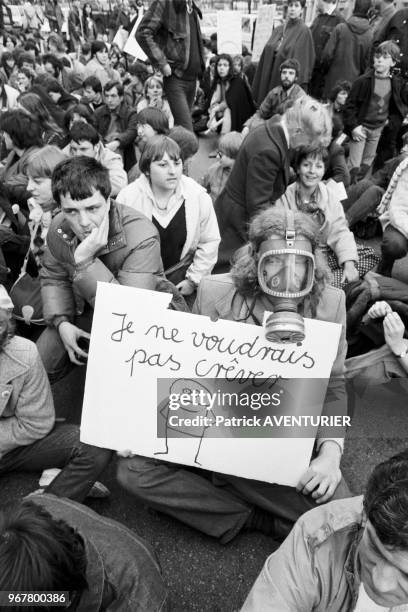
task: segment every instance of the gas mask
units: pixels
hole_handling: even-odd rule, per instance
[[[288,224],[284,238],[272,238],[261,243],[258,253],[258,282],[263,292],[273,298],[274,313],[268,316],[265,323],[265,336],[270,341],[281,343],[293,343],[303,341],[305,336],[303,318],[298,312],[298,305],[306,295],[310,293],[314,284],[315,261],[310,241],[302,236],[296,236],[293,214],[288,214]]]

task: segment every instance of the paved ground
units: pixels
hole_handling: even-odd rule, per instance
[[[119,488],[115,481],[115,465],[113,464],[101,480],[111,489],[112,495],[108,500],[90,501],[89,505],[102,514],[118,520],[133,528],[155,546],[160,558],[166,582],[171,593],[172,609],[176,612],[233,612],[240,608],[267,555],[275,549],[276,545],[272,539],[257,533],[244,533],[236,538],[234,542],[225,547],[169,518],[144,508]],[[372,468],[380,461],[405,448],[408,435],[408,420],[406,416],[407,385],[405,381],[395,381],[384,388],[370,387],[363,397],[350,398],[350,407],[354,412],[353,424],[347,435],[345,451],[342,464],[344,475],[353,493],[358,494],[363,492],[365,481]],[[84,380],[84,370],[77,370],[53,388],[58,416],[64,417],[73,422],[79,422]],[[25,473],[1,478],[1,503],[18,499],[36,488],[38,479]],[[202,139],[199,155],[193,166],[193,176],[200,177],[208,163],[208,152],[216,146],[210,138]]]

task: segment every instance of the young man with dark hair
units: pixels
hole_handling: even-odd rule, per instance
[[[136,110],[128,106],[123,100],[124,89],[123,85],[118,81],[109,81],[104,87],[104,104],[96,110],[94,115],[96,128],[101,135],[108,149],[115,152],[119,152],[123,157],[125,170],[128,171],[135,164],[136,160],[134,147],[137,130]]]
[[[81,443],[79,439],[79,426],[69,424],[55,424],[55,414],[52,394],[46,374],[35,344],[24,338],[13,336],[12,316],[13,304],[5,289],[0,284],[0,386],[1,392],[0,439],[0,476],[16,470],[38,472],[51,468],[61,468],[60,472],[47,488],[49,492],[62,497],[69,497],[81,502],[90,491],[97,478],[107,465],[111,457],[111,451]],[[4,571],[0,570],[0,574],[4,577]]]
[[[243,607],[241,612],[257,612],[264,610],[270,612],[327,612],[342,612],[346,610],[397,610],[400,605],[408,604],[408,452],[404,451],[377,466],[369,479],[365,495],[331,502],[307,513],[300,518],[281,547],[268,558]]]
[[[94,127],[82,121],[77,121],[72,126],[69,133],[70,144],[64,150],[67,154],[73,157],[84,156],[93,158],[100,162],[104,167],[108,169],[111,186],[111,196],[116,196],[122,188],[128,184],[127,175],[123,167],[123,162],[120,155],[103,146],[98,133]]]
[[[89,337],[96,292],[97,282],[102,281],[155,290],[163,274],[158,233],[153,224],[143,215],[110,199],[111,187],[108,170],[93,158],[82,156],[67,160],[56,167],[52,179],[53,200],[61,207],[61,213],[54,217],[48,233],[41,274],[43,309],[44,318],[49,326],[39,338],[37,346],[51,380],[61,378],[73,364],[82,365],[88,354],[81,343]]]
[[[92,75],[88,77],[82,82],[83,94],[80,102],[89,106],[92,111],[96,110],[98,108],[103,105],[102,90],[102,85],[100,81],[97,77]]]
[[[320,68],[324,76],[323,98],[327,98],[338,80],[347,80],[353,83],[358,77],[364,73],[369,66],[372,37],[368,15],[371,5],[371,0],[356,0],[352,15],[346,22],[338,23],[333,30],[321,54]]]
[[[151,546],[134,532],[117,522],[101,516],[90,509],[74,502],[46,494],[23,500],[17,507],[10,507],[0,514],[0,589],[10,591],[40,591],[69,592],[64,609],[79,610],[90,612],[102,610],[115,610],[119,612],[165,612],[168,608],[167,595],[156,556]],[[27,611],[34,612],[36,608],[28,606]]]

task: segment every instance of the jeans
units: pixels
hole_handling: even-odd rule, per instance
[[[192,132],[193,128],[191,113],[195,97],[196,89],[196,80],[184,80],[172,75],[169,77],[164,78],[164,91],[169,103],[174,119],[175,125],[179,125],[184,127]]]
[[[347,190],[348,198],[342,202],[346,217],[350,227],[353,227],[357,222],[366,218],[368,214],[374,212],[380,203],[384,190],[379,186],[372,184],[370,180],[366,179],[360,181],[354,185],[351,185]]]
[[[391,276],[393,265],[396,259],[404,258],[408,251],[408,240],[403,234],[391,225],[388,225],[384,231],[381,247],[381,260],[379,264],[377,272],[384,276]]]
[[[51,384],[56,382],[68,374],[75,366],[70,360],[67,352],[61,340],[58,330],[53,327],[47,327],[41,334],[36,343],[40,355]],[[93,310],[89,307],[84,313],[75,318],[74,325],[87,332],[90,332],[92,324]]]
[[[213,473],[139,456],[128,459],[119,459],[117,476],[119,483],[143,502],[155,509],[171,516],[209,535],[220,539],[221,543],[227,543],[243,528],[255,506],[261,508],[280,520],[286,532],[280,534],[283,538],[288,534],[293,524],[302,514],[316,506],[315,502],[311,496],[305,496],[292,487],[245,479],[233,476]],[[351,496],[347,486],[342,478],[332,499]]]
[[[371,166],[376,155],[377,147],[383,129],[383,125],[374,129],[363,127],[364,135],[365,135],[364,139],[358,142],[351,139],[349,145],[349,166],[351,169],[358,168],[362,165],[366,166],[367,168]]]
[[[0,458],[0,475],[14,471],[22,471],[39,472],[46,469],[58,468],[62,470],[59,474],[47,488],[46,491],[60,497],[65,497],[82,502],[99,476],[109,463],[113,451],[81,443],[79,437],[79,427],[75,425],[63,424],[57,424],[47,436],[29,445],[12,450]]]

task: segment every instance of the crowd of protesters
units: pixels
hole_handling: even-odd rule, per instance
[[[309,28],[303,21],[305,0],[288,0],[284,23],[274,29],[257,64],[246,47],[237,57],[218,52],[216,33],[208,41],[201,36],[201,8],[192,0],[153,0],[142,16],[135,37],[148,59],[135,59],[115,43],[117,31],[131,33],[143,3],[118,2],[108,26],[94,18],[91,4],[73,0],[64,36],[60,6],[52,0],[41,11],[27,1],[24,8],[31,16],[25,28],[0,31],[0,475],[17,470],[42,473],[37,492],[0,516],[0,591],[69,591],[72,609],[160,611],[170,606],[155,553],[137,534],[81,505],[86,497],[110,495],[98,479],[113,458],[113,451],[81,443],[77,425],[56,422],[51,385],[87,361],[97,282],[102,281],[170,293],[172,309],[261,326],[265,311],[278,312],[277,297],[293,299],[298,315],[341,324],[342,331],[322,413],[334,399],[342,415],[347,412],[346,377],[378,383],[408,375],[408,276],[403,265],[393,266],[408,254],[408,69],[407,8],[397,11],[386,1],[356,0],[352,16],[345,20],[332,0],[320,0],[316,17]],[[404,452],[375,468],[364,499],[352,497],[339,469],[346,432],[333,439],[317,433],[313,456],[296,489],[221,474],[183,469],[178,465],[122,451],[117,459],[117,480],[135,499],[227,544],[243,530],[257,530],[285,543],[267,561],[244,606],[244,611],[350,610],[351,602],[364,611],[368,598],[385,610],[408,602],[406,579],[408,571],[408,458]],[[202,137],[216,141],[215,159],[199,182],[192,178],[190,168]],[[52,32],[40,35],[37,26],[46,15]],[[286,343],[291,338],[274,328],[274,339]],[[365,240],[377,236],[378,250]]]

